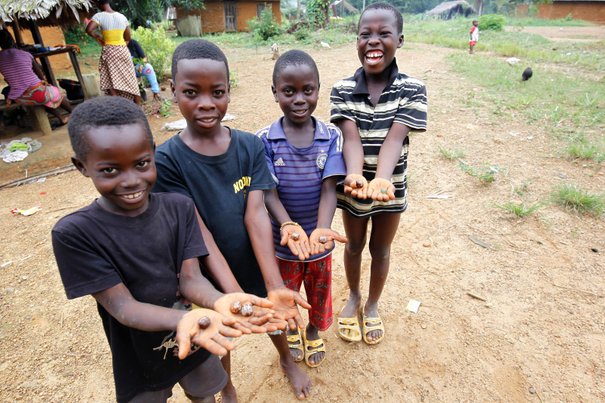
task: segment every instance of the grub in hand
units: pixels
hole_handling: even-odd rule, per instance
[[[251,303],[245,303],[241,308],[241,314],[244,316],[251,316],[253,313],[253,307]]]
[[[240,301],[236,301],[231,305],[230,309],[231,313],[235,314],[240,313],[241,309],[242,309],[242,305]]]
[[[328,240],[327,236],[320,236],[319,239],[319,243],[325,244]]]
[[[299,240],[300,236],[301,235],[297,232],[293,232],[292,234],[291,232],[291,236],[292,240],[297,241]]]
[[[364,184],[363,180],[359,179],[358,178],[355,182],[356,189],[357,188],[362,188]]]
[[[198,320],[198,324],[201,329],[206,329],[210,326],[211,322],[210,318],[206,316],[203,317],[202,317]]]

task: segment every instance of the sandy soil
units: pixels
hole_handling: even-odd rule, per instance
[[[420,45],[406,45],[397,55],[402,70],[426,82],[430,99],[430,131],[412,136],[409,166],[410,209],[404,214],[392,249],[391,270],[381,302],[381,312],[386,324],[386,339],[376,346],[340,341],[334,327],[324,333],[328,357],[319,369],[306,369],[314,382],[312,402],[559,401],[588,402],[605,400],[605,283],[605,220],[573,214],[549,203],[526,220],[515,219],[495,206],[504,202],[546,200],[555,186],[570,182],[594,193],[605,190],[605,171],[601,165],[568,161],[560,157],[563,145],[539,127],[527,125],[514,116],[493,115],[489,103],[470,109],[463,100],[483,90],[449,71],[445,58],[452,50]],[[36,183],[0,190],[0,285],[0,341],[3,359],[0,365],[0,400],[48,402],[113,401],[114,392],[109,352],[92,297],[66,301],[50,246],[50,230],[59,217],[91,202],[96,197],[91,183],[74,171]],[[237,82],[229,112],[237,117],[231,126],[254,131],[276,119],[280,112],[270,94],[271,53],[269,49],[227,51]],[[277,354],[266,336],[251,336],[239,339],[233,357],[233,376],[242,402],[286,402],[295,400],[277,362]],[[336,80],[353,72],[358,63],[353,45],[310,51],[317,61],[323,85],[317,117],[327,119],[329,88]],[[456,163],[440,158],[439,147],[464,150],[466,163],[496,165],[501,169],[494,183],[486,187],[459,169]],[[45,144],[37,159],[48,168],[69,163],[66,133],[60,129],[42,140]],[[334,256],[333,292],[335,314],[343,306],[347,293],[340,246]],[[17,207],[25,208],[40,204],[42,211],[30,217],[12,216],[8,210]],[[22,165],[11,171],[3,166],[1,183],[24,175]],[[404,309],[411,298],[423,302],[416,315]],[[369,256],[365,256],[363,282],[367,291]],[[166,140],[171,134],[156,130],[158,143]],[[177,387],[172,402],[187,401]],[[153,127],[158,129],[165,119],[151,118]],[[342,229],[340,213],[336,215],[333,228]],[[521,197],[514,192],[515,187],[526,189]],[[428,198],[438,193],[449,197],[444,199]],[[28,169],[36,169],[32,158]]]

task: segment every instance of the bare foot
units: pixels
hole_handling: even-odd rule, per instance
[[[284,372],[288,378],[296,396],[299,400],[303,400],[310,396],[311,386],[311,380],[305,372],[299,368],[289,355],[286,360],[280,359],[280,364]]]
[[[229,382],[223,389],[221,392],[221,403],[237,403],[237,393],[232,383]]]

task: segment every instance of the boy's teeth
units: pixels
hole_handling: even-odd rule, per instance
[[[367,56],[371,58],[376,58],[381,56],[382,54],[379,52],[370,52],[372,53],[368,53]]]
[[[142,193],[143,192],[136,192],[138,193],[124,195],[123,197],[129,199],[135,199],[139,197]]]

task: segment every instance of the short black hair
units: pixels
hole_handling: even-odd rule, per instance
[[[316,64],[312,57],[307,53],[303,51],[299,50],[291,50],[284,53],[279,57],[275,63],[272,78],[274,86],[281,73],[285,68],[289,66],[302,65],[306,65],[312,68],[315,72],[318,83],[319,83],[319,72]]]
[[[397,8],[390,4],[382,2],[377,3],[373,3],[367,6],[362,12],[360,16],[357,28],[359,32],[359,24],[365,12],[369,10],[386,10],[392,12],[396,18],[397,30],[400,35],[403,31],[403,17],[401,13]]]
[[[177,72],[177,66],[179,61],[183,59],[188,59],[192,60],[199,59],[209,59],[224,63],[226,68],[228,82],[229,80],[229,68],[227,58],[221,49],[213,43],[202,39],[191,39],[193,40],[188,40],[180,44],[174,51],[172,59],[172,79],[174,83]]]
[[[72,148],[75,154],[78,159],[84,160],[90,150],[90,146],[87,140],[88,131],[92,128],[103,126],[118,126],[134,124],[141,124],[144,128],[149,142],[152,147],[154,143],[153,136],[146,117],[142,109],[133,102],[122,97],[116,96],[103,96],[88,100],[77,106],[74,110],[70,118],[68,125],[68,131]]]
[[[6,29],[0,29],[0,48],[5,49],[7,49],[15,47],[15,43],[13,38],[9,31]]]

